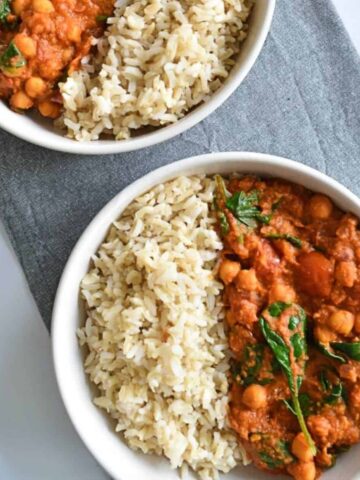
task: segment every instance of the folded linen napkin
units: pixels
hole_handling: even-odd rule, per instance
[[[215,151],[246,150],[272,153],[295,159],[312,166],[336,178],[356,193],[360,193],[360,60],[329,0],[278,0],[274,22],[265,47],[257,63],[245,81],[221,108],[200,124],[176,138],[158,146],[131,153],[98,157],[92,156],[84,157],[53,152],[25,143],[4,132],[0,132],[0,213],[25,272],[28,281],[45,323],[50,328],[52,303],[59,278],[71,250],[81,233],[100,208],[128,184],[155,168],[192,155]]]

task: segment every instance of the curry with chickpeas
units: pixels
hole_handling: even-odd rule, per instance
[[[216,213],[224,247],[218,273],[224,284],[224,294],[229,343],[233,356],[229,412],[231,425],[251,458],[258,467],[272,473],[288,473],[297,480],[315,480],[323,470],[333,466],[339,453],[360,441],[360,233],[357,219],[351,214],[342,212],[324,195],[312,193],[303,187],[277,179],[261,179],[248,177],[225,180],[217,176]]]
[[[59,80],[79,67],[80,60],[90,51],[92,38],[100,36],[104,29],[106,17],[111,14],[113,7],[113,0],[0,0],[0,98],[8,99],[12,108],[21,111],[36,107],[43,116],[54,118],[59,117],[62,106],[62,99],[57,86]]]

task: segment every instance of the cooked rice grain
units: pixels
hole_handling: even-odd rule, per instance
[[[246,22],[254,0],[145,0],[125,1],[121,0],[116,3],[114,16],[108,19],[108,29],[104,38],[97,41],[98,53],[89,63],[83,61],[83,69],[75,72],[60,86],[64,102],[64,114],[62,120],[68,131],[68,135],[79,140],[97,140],[102,133],[110,133],[120,140],[130,137],[130,131],[146,126],[159,126],[175,122],[193,107],[197,105],[219,88],[234,64],[234,56],[239,52],[241,43],[246,36]]]
[[[157,187],[132,202],[114,225],[93,260],[94,265],[82,281],[81,291],[86,304],[87,318],[85,326],[78,331],[81,344],[87,346],[89,350],[85,363],[85,370],[98,388],[99,394],[94,400],[95,404],[106,410],[117,423],[116,431],[123,432],[126,441],[132,448],[167,456],[173,468],[189,465],[203,479],[216,479],[218,471],[227,472],[242,460],[242,454],[235,436],[227,427],[228,384],[227,374],[229,367],[227,355],[228,347],[223,322],[224,313],[221,298],[222,285],[214,278],[214,270],[222,244],[213,228],[214,220],[208,210],[213,198],[214,181],[203,177],[181,177]]]

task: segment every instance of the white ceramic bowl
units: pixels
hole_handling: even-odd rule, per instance
[[[257,0],[250,18],[249,34],[243,45],[237,62],[228,78],[222,87],[212,95],[210,99],[196,108],[176,123],[157,129],[150,133],[145,133],[124,141],[104,140],[89,142],[78,142],[65,137],[53,128],[51,120],[45,119],[35,114],[19,115],[8,108],[6,104],[0,101],[0,128],[5,130],[27,141],[50,149],[77,154],[107,154],[124,152],[144,148],[167,140],[185,131],[204,119],[224,102],[242,82],[254,64],[262,48],[269,31],[275,7],[276,0]]]
[[[52,322],[52,344],[56,375],[61,394],[68,413],[76,429],[86,445],[95,457],[111,475],[115,480],[178,480],[178,474],[170,469],[169,463],[163,459],[147,456],[131,451],[113,429],[105,414],[92,404],[92,392],[82,365],[83,360],[76,336],[76,329],[85,323],[79,300],[79,285],[89,266],[89,260],[102,242],[111,224],[131,201],[157,184],[183,174],[216,173],[228,174],[234,172],[280,177],[303,185],[312,190],[327,194],[339,207],[360,217],[360,200],[343,186],[325,175],[302,164],[282,158],[256,153],[215,153],[191,158],[173,163],[152,172],[126,188],[108,203],[93,220],[82,235],[75,247],[67,263],[59,285],[54,306]],[[355,447],[340,459],[337,467],[324,474],[324,480],[360,480],[360,474],[356,473],[360,467],[360,463],[356,455],[360,453],[360,447]],[[272,477],[248,467],[238,469],[223,477],[229,480],[264,480]]]

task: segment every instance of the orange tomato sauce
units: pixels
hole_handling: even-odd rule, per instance
[[[62,100],[58,90],[58,81],[79,67],[80,61],[90,50],[92,37],[99,37],[104,31],[106,17],[112,14],[113,6],[113,0],[14,0],[8,3],[10,11],[7,16],[0,21],[0,98],[7,99],[14,110],[25,110],[35,107],[46,117],[56,118],[61,114]]]
[[[249,176],[225,181],[223,192],[217,195],[216,206],[224,247],[218,273],[224,284],[224,295],[229,343],[233,356],[229,412],[231,425],[257,467],[272,473],[288,473],[297,480],[315,480],[323,470],[332,466],[338,454],[360,440],[360,236],[357,217],[339,210],[327,196],[312,193],[301,186],[277,179],[260,179]],[[289,353],[290,374],[301,376],[301,386],[297,393],[307,429],[316,448],[316,452],[311,451],[310,442],[304,435],[294,408],[292,393],[286,373],[264,333],[264,322],[283,342]],[[305,348],[297,356],[292,339],[295,332],[301,337],[302,331]],[[249,218],[249,205],[233,200],[241,191],[244,199],[253,196],[253,218]],[[307,318],[301,332],[297,323],[291,324],[302,308]],[[269,315],[269,306],[283,307],[282,313]]]

